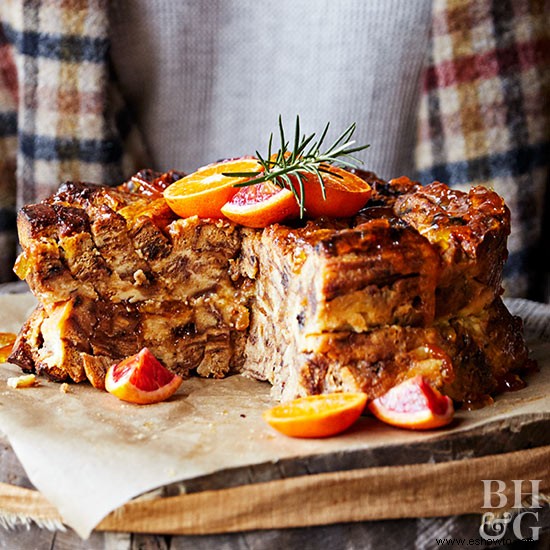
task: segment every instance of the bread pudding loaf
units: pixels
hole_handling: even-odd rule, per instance
[[[230,223],[196,218],[176,219],[162,198],[155,198],[125,190],[70,183],[62,186],[57,194],[42,203],[23,208],[17,218],[23,252],[16,269],[24,276],[41,305],[22,329],[11,359],[28,371],[44,372],[56,380],[72,379],[76,382],[88,378],[95,387],[103,387],[106,368],[112,363],[147,347],[170,369],[186,377],[193,369],[202,374],[220,377],[241,364],[248,319],[247,295],[232,276],[230,264],[238,256],[240,248],[239,228]]]
[[[101,389],[107,366],[147,346],[171,370],[179,374],[221,377],[233,372],[269,381],[278,400],[331,391],[365,391],[373,399],[405,379],[420,373],[457,401],[475,400],[495,391],[507,373],[521,371],[528,359],[519,319],[512,317],[500,300],[502,271],[510,225],[508,208],[497,194],[479,186],[466,193],[436,183],[423,187],[405,178],[384,182],[371,173],[357,172],[374,188],[370,203],[355,217],[275,224],[263,229],[245,228],[223,220],[175,217],[158,191],[177,178],[177,173],[157,174],[145,170],[117,189],[69,182],[48,200],[23,208],[17,220],[23,251],[16,268],[41,303],[22,329],[10,360],[29,372],[44,373],[57,380],[89,381]],[[507,343],[505,349],[495,345],[496,338]]]

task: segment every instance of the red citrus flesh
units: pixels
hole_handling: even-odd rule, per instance
[[[109,368],[106,375],[105,386],[106,390],[124,401],[140,404],[147,404],[159,402],[169,398],[178,389],[182,382],[182,378],[166,369],[147,348],[143,348],[138,354],[129,357]]]
[[[418,375],[395,386],[385,394],[369,403],[368,408],[379,419],[391,425],[404,428],[421,430],[435,428],[449,424],[452,420],[454,415],[454,409],[452,400],[431,386],[423,376]]]
[[[222,214],[232,221],[248,227],[261,228],[299,215],[299,207],[292,190],[282,188],[275,184],[268,181],[241,188],[221,209]]]

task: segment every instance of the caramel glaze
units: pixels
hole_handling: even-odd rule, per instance
[[[144,169],[119,187],[111,188],[67,181],[54,196],[39,204],[26,206],[19,212],[19,226],[23,241],[30,245],[49,235],[55,243],[69,236],[90,233],[90,225],[104,236],[113,235],[113,222],[121,222],[131,246],[141,253],[132,260],[137,268],[145,261],[145,268],[119,272],[123,284],[127,275],[138,277],[130,282],[141,293],[152,292],[155,273],[159,270],[165,280],[174,282],[173,292],[207,269],[205,262],[227,275],[227,292],[242,293],[242,307],[253,314],[256,276],[262,260],[241,251],[245,240],[261,239],[264,254],[290,258],[288,271],[278,266],[271,278],[279,276],[284,295],[309,258],[318,258],[324,273],[315,272],[311,278],[324,277],[324,286],[307,296],[310,305],[298,310],[297,325],[303,329],[320,301],[331,307],[340,297],[372,287],[372,294],[381,295],[388,289],[403,288],[398,305],[411,304],[411,312],[387,325],[369,326],[362,332],[351,332],[348,339],[362,341],[395,324],[397,339],[412,328],[433,333],[431,359],[445,365],[446,392],[467,409],[490,403],[493,392],[518,390],[525,384],[518,374],[527,362],[526,347],[520,334],[521,328],[500,302],[500,278],[506,254],[506,239],[510,229],[510,214],[502,199],[492,191],[477,186],[466,193],[437,182],[424,187],[404,176],[386,183],[371,172],[355,170],[374,190],[368,205],[353,218],[295,221],[287,225],[274,224],[262,230],[251,230],[220,221],[200,220],[195,229],[187,219],[172,224],[175,217],[162,198],[162,190],[184,175],[176,170],[164,174]],[[105,349],[97,344],[93,354],[108,356],[113,333],[123,342],[112,322],[114,311],[125,335],[136,334],[134,339],[126,337],[124,354],[135,352],[132,347],[141,336],[141,328],[132,315],[135,307],[124,301],[108,307],[99,300],[87,309],[94,314],[95,331],[105,335]],[[203,315],[200,321],[218,327],[230,301],[223,293],[218,296],[219,282],[205,287],[192,298],[201,302]],[[43,272],[31,276],[39,287],[56,269],[71,286],[82,272],[72,273],[61,257],[34,257],[30,251],[28,261],[42,261]],[[173,341],[198,338],[202,329],[194,318],[176,310],[160,312],[180,319],[173,327]],[[24,333],[11,360],[29,371],[32,367],[26,360],[31,356]],[[183,250],[192,251],[197,262],[193,271],[188,266],[189,259],[183,252],[175,261],[166,261],[177,237]],[[377,376],[384,383],[384,375],[373,366],[357,367],[358,378]],[[320,365],[330,354],[320,349],[310,363]],[[248,320],[242,320],[239,336],[248,337]],[[157,299],[161,307],[175,308],[175,297],[169,297],[174,303]],[[452,360],[448,363],[432,351],[437,347]],[[358,343],[357,365],[362,364],[364,352]],[[206,348],[199,342],[195,347],[201,360]],[[407,367],[394,365],[397,380]],[[319,378],[325,371],[312,367],[311,376]],[[228,341],[235,337],[234,325],[228,325]],[[185,232],[171,233],[173,227],[186,225]],[[57,286],[44,284],[44,291],[54,292]],[[225,226],[221,232],[212,231],[217,223]],[[337,381],[342,373],[335,369],[332,374]],[[241,264],[251,264],[245,274]],[[219,297],[220,306],[210,306]],[[415,354],[407,349],[407,360]],[[322,387],[326,380],[319,380],[316,386]],[[389,309],[387,300],[381,308]]]
[[[166,187],[185,176],[185,173],[175,170],[171,170],[165,173],[158,172],[151,169],[142,169],[121,186],[121,189],[133,193],[139,192],[141,195],[156,197],[160,196]]]

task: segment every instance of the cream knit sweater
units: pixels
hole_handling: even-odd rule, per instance
[[[206,163],[223,158],[266,151],[269,134],[276,131],[279,113],[291,136],[296,115],[300,116],[304,132],[319,132],[330,120],[332,138],[354,121],[359,125],[355,136],[358,142],[372,144],[362,155],[366,167],[387,178],[413,173],[414,127],[419,96],[419,80],[427,49],[432,0],[211,0],[119,0],[112,3],[111,30],[113,63],[122,91],[135,114],[155,167],[160,170],[175,168],[191,171]]]

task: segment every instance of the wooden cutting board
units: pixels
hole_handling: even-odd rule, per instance
[[[261,529],[273,529],[386,519],[451,516],[483,512],[484,497],[480,480],[497,479],[506,484],[505,496],[511,509],[515,498],[513,480],[541,480],[539,487],[541,494],[548,494],[550,487],[548,476],[548,465],[550,461],[550,445],[527,450],[443,463],[377,467],[302,476],[215,490],[204,490],[196,493],[131,501],[110,514],[97,526],[96,530],[147,533],[180,534],[203,534],[236,532]],[[40,523],[62,523],[62,519],[56,509],[36,491],[1,483],[0,488],[0,501],[5,512],[32,518]]]
[[[483,479],[498,479],[505,483],[507,500],[511,502],[512,479],[541,479],[540,492],[550,494],[548,465],[550,461],[550,351],[548,344],[537,345],[533,348],[541,365],[541,372],[531,375],[527,389],[500,397],[495,406],[477,411],[460,411],[454,423],[448,429],[424,434],[410,434],[381,425],[373,418],[363,417],[347,434],[309,447],[280,436],[274,442],[287,450],[270,459],[242,461],[236,465],[220,468],[203,475],[182,478],[123,505],[103,519],[97,526],[97,530],[184,534],[225,533],[256,529],[272,529],[385,519],[448,516],[483,512]],[[32,485],[7,440],[3,437],[0,441],[0,508],[3,513],[32,518],[44,524],[60,524],[62,516]],[[82,388],[82,398],[97,397],[91,389]]]
[[[542,479],[541,492],[550,493],[549,465],[550,461],[550,410],[516,415],[486,423],[471,430],[443,433],[437,437],[408,444],[388,442],[369,450],[351,450],[344,448],[326,453],[291,457],[274,463],[262,463],[224,470],[165,486],[143,498],[129,502],[109,515],[97,526],[97,530],[149,533],[199,534],[318,525],[343,522],[413,517],[450,516],[483,512],[483,479],[499,479],[506,483],[508,500],[512,502],[513,479]],[[61,523],[62,519],[57,511],[31,484],[5,438],[1,440],[0,467],[0,508],[11,513],[35,519],[42,523]],[[360,431],[375,419],[365,418],[354,429]]]

